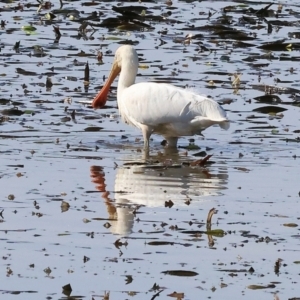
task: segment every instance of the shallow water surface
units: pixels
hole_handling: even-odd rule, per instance
[[[300,8],[296,1],[283,1],[274,5],[252,1],[150,1],[142,2],[86,1],[56,2],[24,2],[8,1],[0,4],[1,89],[0,106],[0,229],[1,251],[0,293],[7,299],[159,299],[197,299],[202,298],[221,299],[274,299],[295,299],[300,297],[298,285],[300,255],[299,234],[299,155],[300,128],[299,117],[299,28]],[[178,153],[170,152],[161,145],[161,137],[153,135],[149,157],[144,153],[141,132],[124,124],[119,118],[116,101],[116,82],[112,88],[106,107],[95,112],[89,104],[109,72],[115,50],[123,43],[136,46],[141,61],[136,82],[147,81],[166,82],[196,90],[222,103],[230,118],[231,126],[227,132],[213,126],[204,132],[205,137],[183,138],[179,140]],[[217,208],[210,227],[206,220],[210,208]],[[213,155],[205,165],[194,164],[206,154]],[[87,61],[90,69],[89,83],[83,81]],[[54,31],[53,26],[59,27],[61,37]],[[61,287],[71,284],[72,291]]]

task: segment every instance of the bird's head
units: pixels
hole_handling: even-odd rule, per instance
[[[110,73],[104,85],[93,100],[92,105],[95,109],[101,108],[105,105],[110,87],[112,83],[117,76],[123,68],[127,70],[132,70],[130,75],[134,75],[134,79],[136,75],[136,71],[138,64],[138,56],[135,49],[129,45],[123,45],[117,49],[112,66]]]

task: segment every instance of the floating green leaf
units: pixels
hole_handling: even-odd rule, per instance
[[[212,229],[214,230],[209,230],[203,233],[207,233],[205,234],[210,235],[217,237],[223,237],[225,234],[224,230],[220,229]]]
[[[188,146],[184,146],[181,148],[184,148],[188,150],[199,150],[200,148],[200,147],[192,143],[191,142]]]
[[[23,25],[21,28],[22,30],[29,34],[36,33],[34,32],[38,29],[37,28],[31,25]]]
[[[32,110],[24,110],[23,113],[26,114],[34,114],[34,111]]]

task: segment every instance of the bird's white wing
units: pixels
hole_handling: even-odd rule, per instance
[[[157,124],[170,123],[190,123],[197,122],[204,119],[216,122],[227,121],[226,113],[220,105],[214,101],[203,96],[198,95],[191,91],[173,86],[172,85],[159,83],[144,82],[135,84],[125,89],[120,96],[123,99],[118,99],[121,114],[124,112],[129,119],[144,124],[156,126]]]

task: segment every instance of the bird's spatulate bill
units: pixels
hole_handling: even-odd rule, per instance
[[[93,108],[96,109],[104,107],[104,106],[106,103],[107,98],[109,91],[109,89],[112,83],[118,74],[120,73],[121,69],[117,64],[113,64],[111,71],[107,80],[102,88],[98,93],[93,100],[92,105]]]

